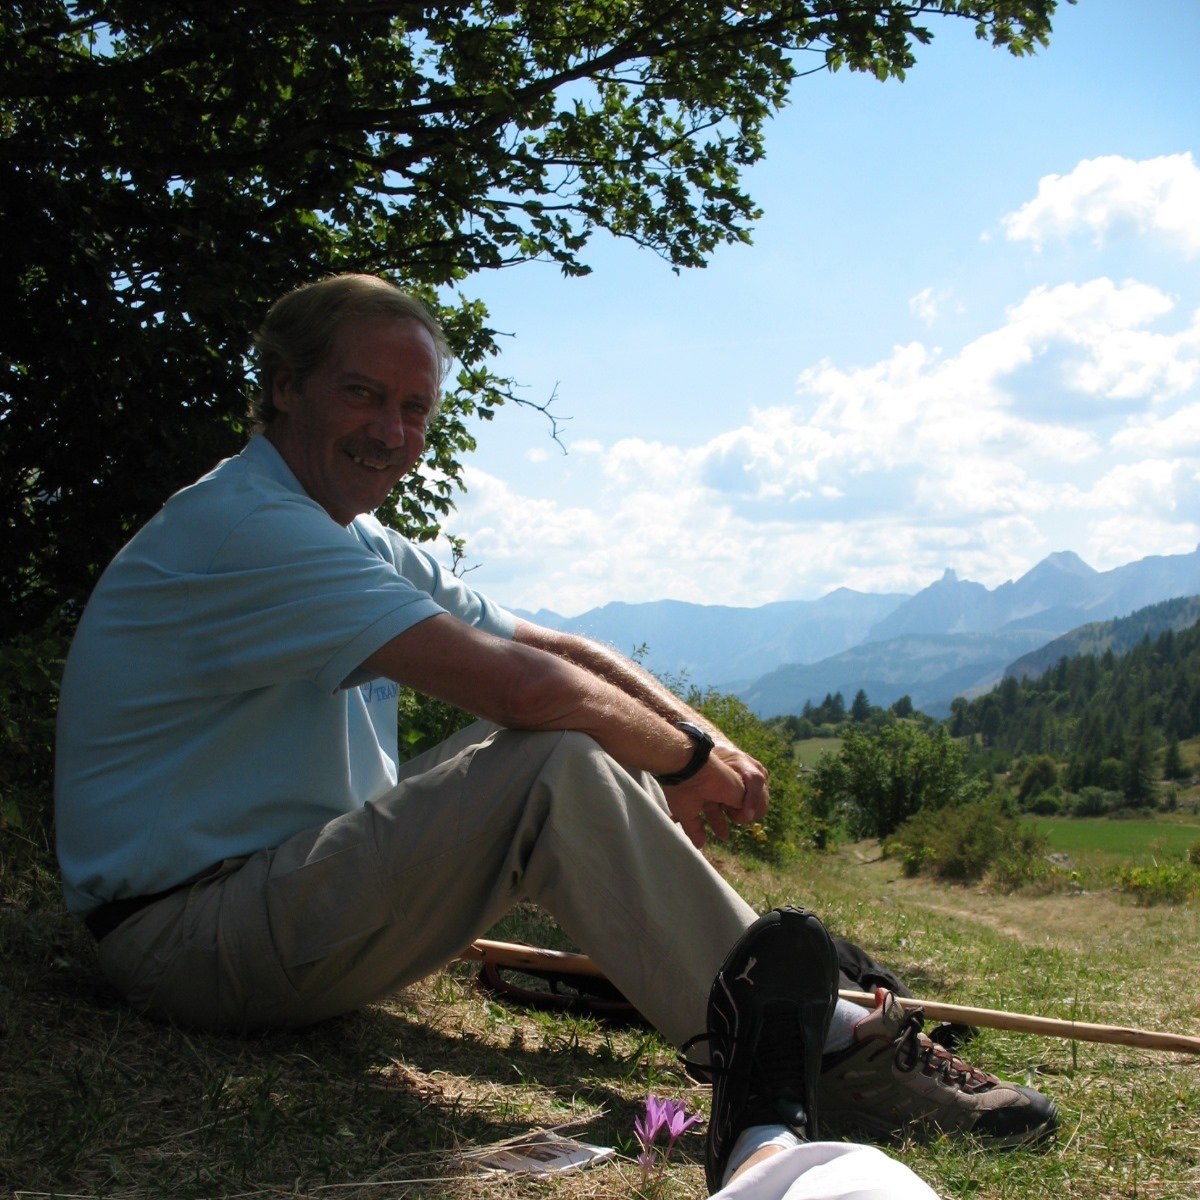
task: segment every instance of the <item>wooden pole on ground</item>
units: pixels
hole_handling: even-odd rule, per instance
[[[1200,1055],[1200,1037],[1144,1030],[1130,1027],[1088,1023],[944,1003],[922,999],[895,997],[905,1009],[921,1008],[929,1019],[1016,1032],[1024,1032],[1070,1040],[1126,1045],[1142,1049],[1161,1049]],[[465,961],[491,962],[515,970],[545,971],[594,978],[604,978],[603,974],[587,955],[545,949],[514,943],[479,939],[458,957]],[[875,994],[842,990],[839,997],[867,1008],[874,1008]]]
[[[1150,1031],[1131,1027],[1096,1024],[910,998],[895,997],[905,1009],[921,1008],[929,1019],[1016,1032],[1025,1032],[1071,1040],[1126,1045],[1144,1049],[1164,1049],[1200,1055],[1200,1037]],[[874,994],[842,990],[838,994],[844,999],[868,1008],[874,1008]]]

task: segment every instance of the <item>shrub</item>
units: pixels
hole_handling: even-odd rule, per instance
[[[799,843],[814,841],[814,823],[808,815],[804,786],[798,776],[790,740],[760,719],[738,697],[712,689],[702,692],[692,687],[685,698],[686,702],[721,730],[730,740],[762,763],[770,775],[770,804],[762,822],[751,826],[731,826],[730,846],[737,853],[772,862],[782,862],[794,855]]]
[[[57,893],[56,865],[53,856],[53,800],[52,791],[55,724],[59,684],[69,636],[64,623],[54,619],[41,628],[0,643],[0,897],[30,903],[30,888]]]
[[[1073,805],[1071,815],[1078,817],[1092,817],[1115,811],[1123,805],[1124,801],[1123,795],[1118,791],[1110,791],[1094,786],[1086,786],[1081,789]]]
[[[1029,840],[1021,847],[1011,846],[1001,853],[985,872],[984,881],[998,891],[1007,893],[1031,886],[1047,891],[1060,891],[1079,887],[1078,873],[1050,862],[1045,854],[1046,842],[1033,839],[1032,830],[1025,835]]]
[[[1114,870],[1115,884],[1119,891],[1132,896],[1136,903],[1147,905],[1162,903],[1184,903],[1200,894],[1200,872],[1189,863],[1169,863],[1146,866],[1120,866]]]
[[[401,758],[406,762],[436,745],[475,720],[472,715],[452,705],[406,688],[400,688],[398,695],[398,747]]]
[[[1190,846],[1186,853],[1187,862],[1194,867],[1200,868],[1200,840]]]
[[[1033,799],[1057,787],[1058,781],[1058,771],[1056,762],[1051,756],[1043,754],[1033,758],[1025,768],[1019,781],[1017,794],[1019,801],[1024,807]]]
[[[1054,816],[1059,814],[1062,809],[1061,797],[1054,791],[1044,791],[1025,803],[1024,807],[1026,812],[1034,815],[1045,816]]]
[[[1012,888],[1039,875],[1046,846],[1045,839],[1005,810],[995,798],[965,803],[938,810],[922,810],[904,824],[886,844],[886,853],[899,855],[905,874],[927,873],[937,878],[962,882],[977,881],[989,875],[1001,886]]]

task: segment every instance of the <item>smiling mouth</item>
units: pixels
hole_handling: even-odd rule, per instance
[[[393,466],[390,460],[370,460],[350,452],[349,456],[354,463],[367,469],[379,473],[385,472]]]

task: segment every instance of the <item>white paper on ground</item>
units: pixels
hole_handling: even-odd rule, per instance
[[[517,1172],[539,1174],[572,1170],[611,1158],[615,1153],[615,1149],[586,1143],[550,1131],[539,1130],[492,1146],[476,1148],[458,1155],[465,1163],[480,1170]]]

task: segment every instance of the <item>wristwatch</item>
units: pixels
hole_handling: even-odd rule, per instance
[[[706,763],[714,746],[713,738],[702,728],[690,721],[674,722],[675,727],[688,734],[695,744],[692,759],[680,770],[673,773],[654,776],[656,780],[662,787],[671,786],[684,782],[696,774]]]

